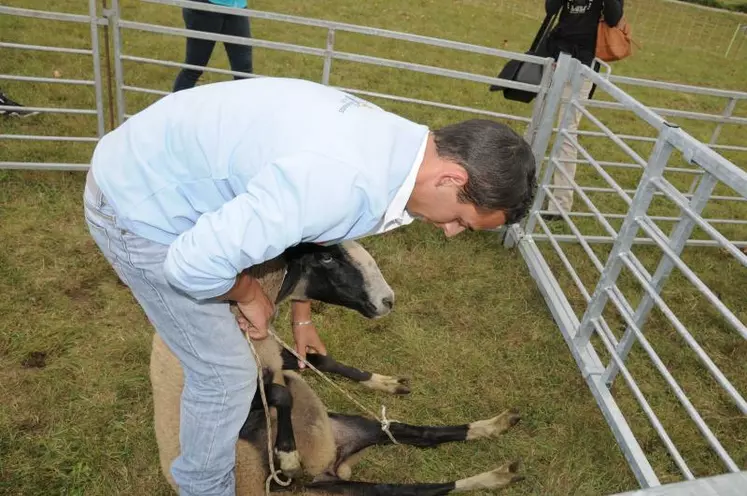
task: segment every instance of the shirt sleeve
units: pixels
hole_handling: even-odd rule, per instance
[[[344,237],[355,224],[365,204],[365,186],[363,178],[356,168],[316,154],[304,153],[282,159],[266,166],[249,181],[246,192],[225,203],[220,209],[202,215],[191,229],[181,234],[170,246],[164,265],[165,277],[171,285],[198,300],[203,300],[223,295],[234,286],[236,275],[246,268],[276,257],[287,248],[300,242]]]

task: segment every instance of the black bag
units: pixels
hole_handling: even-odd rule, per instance
[[[497,77],[518,82],[536,85],[540,84],[542,79],[544,66],[539,64],[511,59],[503,68]],[[525,54],[543,57],[552,56],[548,46],[549,34],[554,26],[558,13],[552,15],[548,14],[545,18],[532,43],[529,50]],[[518,101],[525,103],[529,103],[535,98],[537,94],[533,92],[504,87],[496,85],[490,85],[490,91],[503,91],[504,97],[509,100]]]

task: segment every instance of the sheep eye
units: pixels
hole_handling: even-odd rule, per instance
[[[329,264],[333,262],[335,260],[328,254],[323,254],[321,258],[321,263],[325,264]]]

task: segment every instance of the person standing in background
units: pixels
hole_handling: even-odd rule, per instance
[[[232,36],[251,37],[249,17],[184,8],[183,15],[185,26],[188,29]],[[215,41],[187,37],[185,63],[191,65],[206,66],[210,59],[215,45]],[[252,73],[252,47],[238,44],[224,43],[232,72]],[[194,87],[203,71],[195,69],[184,68],[179,73],[174,83],[173,92]],[[243,8],[247,6],[246,0],[192,0],[198,3],[210,3],[226,7]],[[244,79],[246,76],[234,76],[234,79]]]
[[[598,24],[603,14],[605,23],[612,27],[617,26],[623,15],[623,0],[545,0],[545,7],[547,15],[553,15],[560,12],[558,23],[549,35],[548,46],[551,54],[556,60],[561,52],[568,53],[585,65],[591,67],[595,57],[597,40]],[[552,192],[563,210],[570,211],[573,203],[573,191],[570,183],[557,167],[553,175],[553,186],[566,188],[568,189],[556,189]],[[558,159],[559,165],[572,179],[576,172],[577,149],[566,139],[563,144]],[[558,207],[549,199],[547,208],[549,212],[542,217],[549,222],[562,219]],[[573,135],[577,131],[582,115],[579,110],[575,110],[567,131]],[[592,89],[591,80],[583,80],[579,98],[588,98]],[[564,89],[563,100],[570,98],[572,89],[569,82]],[[565,112],[565,104],[562,104],[559,115],[559,124]]]

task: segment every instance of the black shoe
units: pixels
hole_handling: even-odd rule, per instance
[[[555,222],[563,220],[563,217],[559,214],[541,214],[541,217],[547,222]]]
[[[39,114],[39,111],[33,111],[23,110],[23,105],[19,104],[8,97],[4,94],[0,92],[0,105],[12,107],[17,107],[17,109],[0,109],[0,115],[15,117],[27,117]]]

